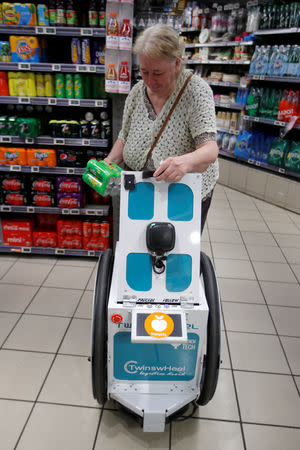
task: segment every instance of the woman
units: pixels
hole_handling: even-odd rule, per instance
[[[210,203],[213,189],[218,178],[218,148],[216,142],[215,106],[211,89],[199,76],[193,75],[186,86],[180,98],[150,156],[146,157],[152,145],[167,117],[169,112],[184,84],[191,72],[182,68],[180,43],[175,31],[166,25],[158,24],[147,29],[137,38],[133,51],[138,55],[140,72],[142,80],[133,87],[126,100],[123,117],[122,129],[106,161],[119,164],[124,161],[127,166],[134,170],[154,170],[154,177],[159,181],[178,182],[186,173],[195,172],[203,172],[202,199],[202,211],[201,230],[202,232]]]

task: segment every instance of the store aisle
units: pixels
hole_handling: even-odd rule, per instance
[[[219,185],[215,191],[207,226],[203,236],[203,250],[213,257],[222,298],[223,319],[222,338],[222,362],[217,392],[212,402],[196,412],[195,417],[185,422],[172,423],[163,434],[144,434],[134,420],[114,410],[111,403],[100,410],[91,395],[90,366],[87,357],[90,353],[90,333],[93,286],[97,261],[84,259],[40,258],[0,255],[0,422],[1,450],[106,450],[125,449],[196,450],[202,448],[208,450],[298,450],[300,439],[300,228],[300,216]]]

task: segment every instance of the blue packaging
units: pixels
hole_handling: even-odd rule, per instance
[[[252,134],[245,130],[238,136],[234,151],[234,155],[241,158],[245,159],[249,159],[250,158],[251,146],[251,135]]]
[[[38,25],[41,26],[49,26],[49,15],[47,6],[44,4],[38,4],[37,9],[37,17]]]
[[[95,41],[95,39],[92,43],[92,57],[91,64],[96,65],[105,65],[105,42],[102,40]]]

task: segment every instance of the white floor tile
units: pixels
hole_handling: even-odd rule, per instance
[[[0,400],[0,428],[1,444],[1,448],[7,450],[14,449],[17,442],[19,436],[23,428],[32,408],[33,403],[27,402],[20,402],[9,400]]]
[[[241,231],[263,232],[264,232],[268,233],[269,231],[268,227],[262,219],[260,220],[245,220],[237,219],[237,223],[240,230]]]
[[[239,231],[232,230],[228,230],[210,229],[210,238],[211,242],[231,243],[234,244],[242,244],[242,242],[241,235]]]
[[[280,263],[263,262],[257,261],[253,261],[254,269],[259,280],[279,282],[294,283],[298,281],[290,268],[288,264]]]
[[[4,276],[15,263],[15,261],[13,260],[5,260],[1,259],[0,262],[0,278],[4,277]]]
[[[285,375],[235,371],[235,377],[242,419],[243,421],[273,425],[290,426],[300,427],[300,404],[295,385],[291,376]]]
[[[300,248],[300,239],[298,234],[294,235],[290,234],[288,234],[280,233],[282,234],[274,233],[274,237],[276,240],[276,241],[280,247],[285,247]]]
[[[291,267],[294,273],[297,278],[297,279],[300,284],[300,264],[292,264]]]
[[[144,449],[155,450],[153,449],[165,450],[169,450],[169,426],[167,426],[165,432],[161,433],[144,433],[143,430],[132,417],[122,412],[116,412],[104,410],[95,447],[95,450],[115,450],[119,448],[123,450],[139,450]]]
[[[209,216],[208,218],[208,228],[211,229],[231,230],[238,230],[238,226],[234,218],[230,219],[226,219],[222,218],[218,219],[214,218],[212,220]]]
[[[202,251],[208,256],[212,259],[212,253],[211,246],[210,242],[204,242],[206,241],[202,242],[201,243],[201,251]]]
[[[60,348],[59,353],[71,354],[72,355],[90,356],[91,352],[91,320],[74,318],[72,321]]]
[[[84,257],[86,258],[74,257],[59,257],[57,261],[57,266],[68,266],[85,267],[89,267],[94,268],[98,260],[98,258],[90,258]]]
[[[275,334],[275,330],[269,313],[267,307],[263,305],[245,304],[224,302],[222,306],[223,310],[226,329],[229,331],[234,331],[258,333]]]
[[[20,316],[20,314],[0,312],[0,346],[1,346],[15,325],[18,320]]]
[[[40,286],[43,282],[51,270],[53,266],[46,264],[39,264],[33,263],[29,264],[24,262],[20,262],[18,261],[10,268],[6,274],[1,280],[1,282],[6,283],[12,283],[26,285]]]
[[[19,351],[0,350],[0,367],[5,368],[5,370],[0,370],[0,398],[7,398],[21,400],[35,400],[40,389],[54,357],[54,355]]]
[[[171,445],[172,450],[198,450],[202,448],[206,450],[243,450],[243,444],[240,425],[238,423],[198,419],[193,419],[185,422],[177,422],[173,424],[172,429]]]
[[[223,301],[239,302],[260,303],[264,303],[264,299],[258,282],[254,280],[235,279],[223,278],[219,278],[218,283],[222,302]]]
[[[257,210],[235,210],[235,213],[234,213],[236,220],[243,220],[260,221],[262,220],[262,216],[260,212]]]
[[[50,255],[42,256],[34,255],[30,254],[32,255],[20,255],[18,262],[27,263],[43,264],[47,264],[52,266],[57,262],[57,258],[53,256],[48,256]]]
[[[5,343],[4,348],[32,351],[50,352],[55,353],[57,350],[69,324],[70,319],[66,318],[45,316],[23,315],[13,331]]]
[[[282,250],[287,260],[290,264],[300,264],[300,248],[292,247],[282,247]]]
[[[92,272],[92,268],[88,267],[59,266],[55,266],[54,268],[45,281],[43,286],[50,287],[56,287],[78,289],[85,289],[90,277]]]
[[[223,369],[231,369],[231,365],[229,355],[227,342],[225,334],[225,331],[222,331],[221,334],[221,363],[220,367]]]
[[[252,280],[256,279],[255,274],[249,261],[242,260],[228,259],[218,259],[214,259],[217,277],[224,278],[229,278],[248,279]]]
[[[243,231],[241,234],[246,245],[256,245],[273,246],[277,246],[277,244],[272,234],[270,233],[265,233],[250,231]]]
[[[41,287],[35,298],[26,311],[26,313],[35,314],[59,316],[72,317],[83,292],[82,290],[64,289],[55,288]]]
[[[10,312],[17,312],[22,313],[26,308],[38,290],[38,286],[23,286],[11,284],[6,284],[2,283],[4,284],[0,284],[0,310]]]
[[[92,274],[91,274],[87,287],[86,285],[86,290],[91,291],[89,290],[94,291],[96,276],[98,268],[98,266],[96,266],[93,270]]]
[[[93,291],[85,291],[82,297],[78,307],[75,314],[75,317],[79,318],[90,319],[92,318],[93,295],[94,295]]]
[[[273,450],[277,449],[292,450],[299,450],[300,434],[300,430],[296,429],[279,427],[271,427],[259,425],[244,424],[243,427],[247,448],[247,450]]]
[[[279,247],[271,246],[266,246],[247,245],[247,249],[249,253],[249,255],[252,261],[271,262],[275,262],[286,263],[286,260],[280,248]]]
[[[235,244],[219,243],[213,242],[212,245],[213,254],[215,258],[234,259],[249,260],[249,259],[245,246],[242,244]]]
[[[97,409],[58,405],[38,404],[35,407],[18,446],[18,450],[84,450],[92,450],[99,419],[99,412]]]
[[[299,229],[295,224],[291,223],[271,222],[268,222],[268,226],[271,232],[274,233],[279,233],[297,235],[298,233],[298,239],[299,237],[300,231]]]
[[[280,373],[291,374],[287,363],[278,337],[273,335],[253,334],[232,332],[228,332],[229,346],[233,365],[233,369],[254,371]]]
[[[283,346],[290,365],[291,367],[292,373],[295,375],[300,375],[300,338],[281,337],[281,341]]]
[[[61,403],[70,405],[85,406],[99,406],[96,400],[95,401],[92,394],[91,377],[91,365],[87,358],[76,356],[57,355],[38,400],[42,402],[57,403]]]
[[[269,305],[286,306],[293,306],[300,307],[300,285],[296,284],[274,282],[262,281],[260,283],[266,301]]]
[[[300,308],[286,307],[274,306],[270,306],[270,312],[272,316],[279,335],[291,336],[300,337]]]

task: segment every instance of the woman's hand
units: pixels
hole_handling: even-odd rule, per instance
[[[188,165],[183,156],[178,156],[174,157],[169,157],[160,164],[159,168],[155,171],[153,175],[156,179],[158,181],[164,180],[170,182],[176,182],[180,181],[183,176],[189,171]]]

